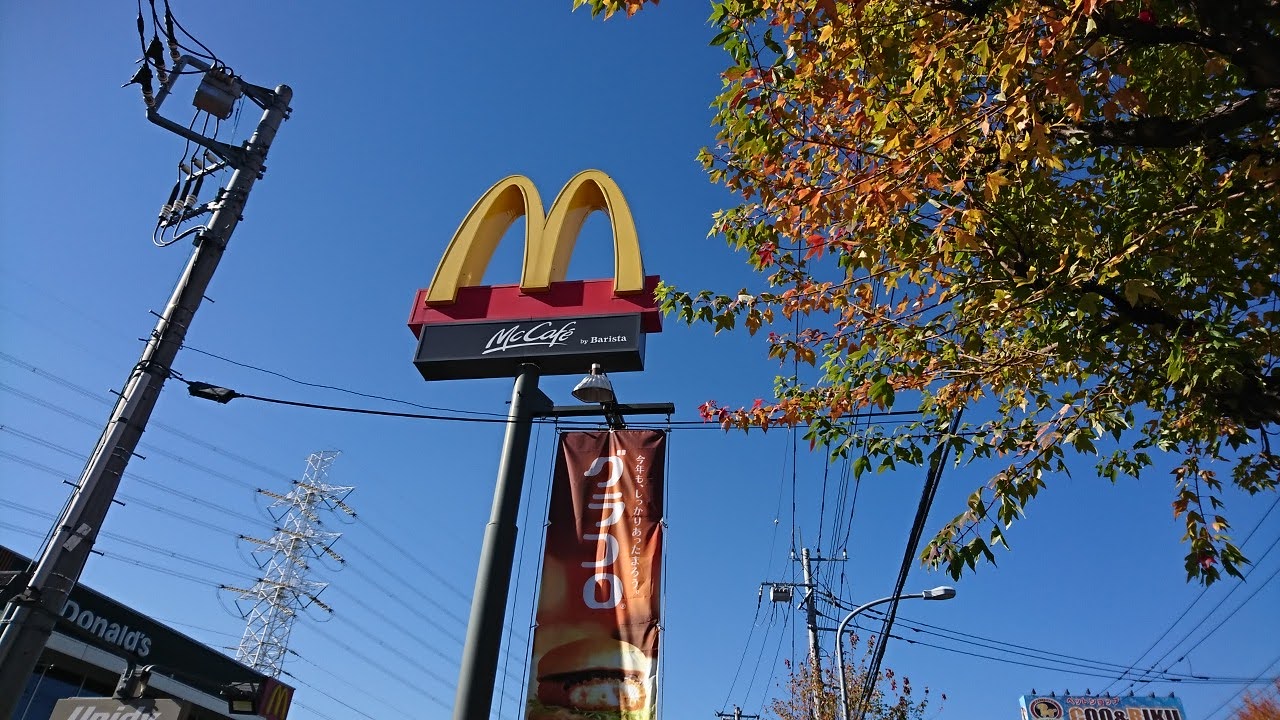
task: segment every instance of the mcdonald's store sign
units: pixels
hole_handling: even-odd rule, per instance
[[[530,179],[520,175],[504,178],[484,193],[465,217],[444,253],[429,287],[418,290],[408,324],[419,340],[414,364],[427,380],[514,376],[522,363],[535,362],[543,374],[584,374],[598,361],[610,372],[643,369],[645,334],[661,332],[661,318],[654,295],[660,278],[645,275],[635,225],[629,208],[615,181],[600,170],[587,170],[571,178],[544,214],[541,197]],[[565,275],[580,232],[589,213],[606,212],[613,228],[614,279],[566,281]],[[525,241],[521,279],[518,285],[479,285],[496,247],[510,226],[520,217],[525,217]]]
[[[255,707],[256,713],[266,720],[286,720],[290,709],[294,688],[284,684],[273,678],[267,678],[261,683]]]

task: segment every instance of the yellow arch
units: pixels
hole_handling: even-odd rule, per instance
[[[544,215],[540,195],[528,177],[517,175],[502,179],[485,192],[465,217],[449,244],[428,289],[426,303],[443,304],[455,301],[458,288],[479,284],[499,242],[514,221],[523,215],[526,219],[526,226],[521,288],[527,292],[546,291],[551,283],[564,280],[578,236],[588,215],[595,211],[604,211],[611,219],[614,250],[615,295],[640,293],[644,290],[644,271],[634,220],[620,189],[612,178],[598,170],[586,170],[572,177],[553,201],[549,214]]]

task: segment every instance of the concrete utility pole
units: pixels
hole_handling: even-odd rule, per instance
[[[818,622],[820,615],[817,609],[817,588],[812,569],[813,563],[826,562],[845,562],[847,558],[832,558],[812,557],[808,548],[802,548],[800,559],[803,576],[803,583],[785,583],[781,582],[765,583],[771,586],[771,597],[774,602],[793,602],[793,588],[801,587],[806,590],[800,604],[806,610],[806,623],[808,639],[809,662],[812,673],[811,694],[812,707],[809,715],[816,720],[819,706],[822,685],[820,646],[818,631],[832,629],[819,627]]]
[[[808,548],[803,548],[801,556],[802,573],[806,589],[805,605],[806,609],[806,620],[809,648],[809,659],[813,675],[816,680],[821,677],[821,663],[819,650],[817,621],[818,615],[815,598],[815,586],[812,573],[810,552]]]
[[[187,332],[245,206],[251,188],[264,170],[264,160],[277,131],[289,112],[292,90],[283,84],[272,90],[244,84],[244,92],[265,109],[253,136],[239,149],[202,137],[196,141],[219,152],[226,151],[228,164],[236,169],[230,181],[211,204],[213,211],[209,221],[195,237],[196,247],[137,364],[132,369],[67,506],[22,591],[8,603],[0,620],[0,718],[11,718],[67,598],[79,578],[112,503],[122,475],[137,446]],[[175,123],[156,119],[153,106],[148,117],[166,128]],[[156,99],[157,106],[171,86],[171,81]],[[192,139],[188,129],[177,125],[182,135]]]
[[[732,718],[732,720],[755,719],[757,720],[761,717],[757,714],[743,714],[741,708],[735,705],[733,713],[716,712],[716,716],[726,720]]]

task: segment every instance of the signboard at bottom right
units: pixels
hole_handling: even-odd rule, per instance
[[[1178,697],[1133,696],[1109,697],[1065,695],[1061,696],[1025,695],[1020,698],[1023,720],[1187,720],[1181,701]]]

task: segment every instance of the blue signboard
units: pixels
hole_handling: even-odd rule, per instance
[[[1187,720],[1180,698],[1147,696],[1103,697],[1065,695],[1061,696],[1027,695],[1020,698],[1023,720]]]

